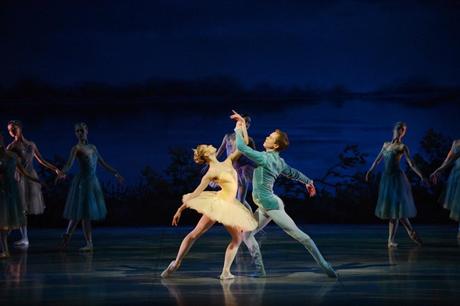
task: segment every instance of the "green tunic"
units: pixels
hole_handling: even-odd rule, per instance
[[[313,181],[299,171],[289,166],[279,155],[278,151],[262,152],[254,150],[245,144],[243,138],[241,130],[236,129],[236,145],[238,150],[244,155],[253,161],[256,165],[253,176],[253,190],[252,194],[255,204],[267,210],[272,210],[279,209],[279,198],[273,193],[273,186],[278,176],[282,175],[294,180],[300,181],[305,184],[312,183]]]

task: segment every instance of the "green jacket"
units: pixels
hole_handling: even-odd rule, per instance
[[[236,145],[238,150],[244,155],[255,163],[256,165],[253,176],[253,190],[252,194],[254,202],[267,210],[279,209],[278,197],[273,193],[273,186],[278,176],[282,175],[294,180],[296,180],[306,184],[313,182],[312,180],[297,170],[291,167],[280,157],[278,152],[274,151],[266,152],[261,152],[254,150],[245,144],[244,141],[241,130],[236,129]]]

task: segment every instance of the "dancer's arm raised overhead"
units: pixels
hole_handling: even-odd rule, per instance
[[[218,149],[216,153],[216,157],[219,158],[226,150],[227,143],[229,140],[229,135],[227,134],[226,133],[222,140],[222,142]]]
[[[242,120],[237,121],[235,129],[241,130],[243,133],[243,140],[245,145],[248,145],[249,143],[249,136],[248,136],[246,124],[244,119],[241,116]],[[232,162],[238,159],[239,159],[242,154],[237,148],[233,153],[228,156],[227,159],[230,159]]]
[[[369,181],[369,177],[371,173],[380,162],[382,161],[383,157],[383,153],[387,145],[387,143],[384,143],[381,150],[374,161],[369,170],[366,172],[365,179],[366,182]]]
[[[422,181],[425,181],[425,178],[424,178],[422,173],[421,172],[417,167],[412,159],[410,155],[410,152],[408,146],[404,145],[403,149],[404,155],[408,164],[413,171],[419,176]]]
[[[456,154],[454,152],[455,146],[457,145],[457,141],[454,141],[451,148],[448,153],[447,156],[439,168],[434,171],[430,176],[431,181],[435,184],[437,184],[439,174],[451,165],[456,159],[460,157],[460,152]]]
[[[245,134],[249,139],[247,132],[246,125],[241,124],[241,129],[235,129],[236,143],[237,150],[254,162],[258,166],[265,164],[266,158],[265,152],[260,152],[253,149],[246,144],[244,140]],[[244,118],[233,110],[233,114],[230,118],[238,121],[239,122],[244,122]]]

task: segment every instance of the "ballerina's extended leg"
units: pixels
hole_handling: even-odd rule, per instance
[[[171,261],[168,267],[161,273],[161,277],[164,278],[170,277],[179,267],[181,265],[182,261],[189,251],[193,245],[196,240],[210,228],[216,222],[203,215],[196,226],[183,240],[181,244],[175,260]]]

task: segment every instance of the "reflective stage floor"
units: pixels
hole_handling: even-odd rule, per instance
[[[259,237],[267,271],[267,278],[253,278],[248,276],[254,270],[249,255],[243,244],[231,271],[239,277],[230,281],[218,281],[223,261],[224,251],[230,236],[219,226],[215,226],[195,244],[179,271],[171,279],[163,280],[158,276],[174,257],[181,240],[190,228],[96,228],[94,234],[95,252],[87,254],[78,252],[78,248],[84,244],[81,232],[76,233],[67,252],[57,251],[61,230],[31,230],[31,247],[26,251],[12,248],[12,257],[6,260],[0,260],[0,305],[231,305],[408,305],[444,305],[448,303],[458,303],[460,296],[460,247],[457,243],[455,226],[416,226],[417,231],[426,244],[417,248],[401,227],[398,235],[399,248],[391,251],[386,248],[387,226],[335,225],[307,225],[302,227],[316,242],[323,254],[336,268],[340,275],[340,281],[331,280],[322,274],[311,257],[303,247],[275,227],[268,227]]]

